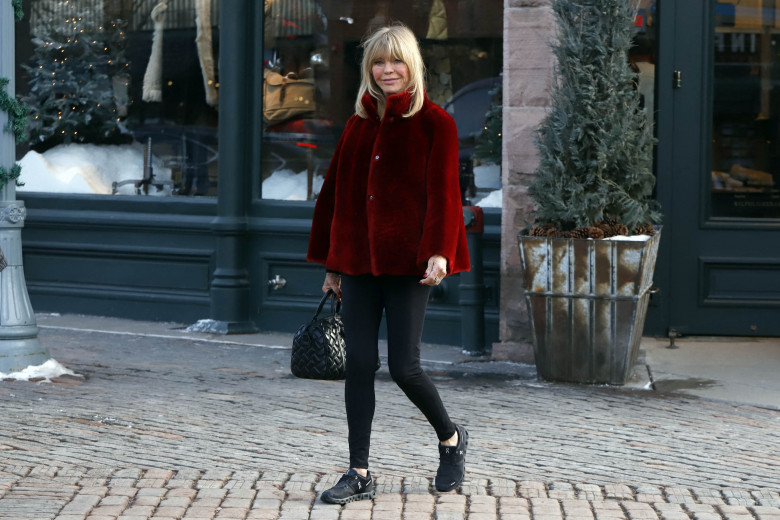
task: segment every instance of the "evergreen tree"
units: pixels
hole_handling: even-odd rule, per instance
[[[486,114],[486,118],[484,126],[481,132],[477,135],[473,157],[480,161],[500,165],[502,161],[502,87],[500,83],[493,92],[493,104]]]
[[[537,135],[540,163],[529,191],[537,206],[536,224],[554,226],[563,231],[595,225],[607,219],[620,222],[632,230],[641,225],[660,222],[660,217],[652,193],[655,180],[652,170],[653,144],[652,125],[643,109],[635,85],[636,78],[628,63],[628,52],[632,44],[632,23],[635,12],[630,0],[553,0],[552,4],[559,29],[553,49],[557,60],[556,77],[552,90],[552,106]]]
[[[30,108],[29,134],[31,145],[38,150],[45,150],[57,144],[76,142],[105,143],[116,142],[121,133],[121,118],[114,95],[116,82],[123,86],[129,79],[129,64],[124,57],[125,33],[122,23],[118,21],[101,23],[90,11],[78,10],[74,2],[64,2],[69,8],[67,18],[60,21],[48,16],[42,18],[52,20],[47,27],[33,34],[34,54],[26,68],[30,74],[29,93],[24,99]]]

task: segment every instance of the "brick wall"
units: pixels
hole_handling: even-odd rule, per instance
[[[533,351],[526,305],[522,293],[521,267],[516,235],[532,219],[532,203],[527,193],[527,186],[538,163],[538,154],[534,144],[534,132],[545,115],[550,102],[549,91],[554,59],[549,45],[554,32],[554,19],[549,0],[505,0],[504,22],[503,131],[503,163],[502,170],[503,192],[501,264],[501,293],[499,330],[500,342],[493,345],[493,359],[533,363]]]

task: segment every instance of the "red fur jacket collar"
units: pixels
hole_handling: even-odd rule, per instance
[[[354,114],[348,121],[333,157],[315,207],[307,259],[322,264],[330,270],[348,274],[399,275],[423,276],[430,256],[439,254],[447,259],[449,275],[470,268],[460,196],[458,172],[458,140],[455,122],[449,114],[426,98],[422,109],[411,118],[404,118],[412,97],[405,92],[387,98],[384,118],[379,119],[376,100],[366,93],[362,102],[370,116],[364,119]]]

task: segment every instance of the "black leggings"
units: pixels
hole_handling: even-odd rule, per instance
[[[420,277],[398,276],[355,276],[343,275],[342,280],[342,318],[345,326],[346,360],[345,400],[349,432],[350,468],[368,468],[371,428],[375,407],[374,379],[378,358],[378,332],[383,310],[385,310],[388,335],[388,363],[391,376],[396,383],[426,417],[435,430],[440,442],[454,436],[455,429],[432,382],[420,367],[420,343],[430,287],[418,283]]]

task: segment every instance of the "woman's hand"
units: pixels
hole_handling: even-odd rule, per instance
[[[419,283],[431,286],[439,285],[447,274],[447,261],[445,257],[438,255],[434,255],[430,257],[426,271],[425,276]]]
[[[326,275],[324,283],[322,289],[325,294],[332,289],[335,294],[340,302],[342,297],[341,286],[341,275],[336,273],[328,272]]]

